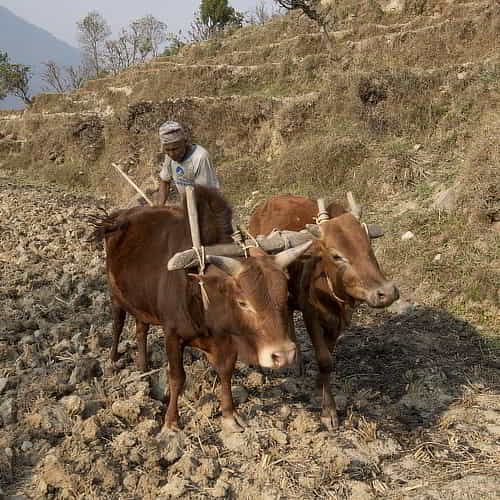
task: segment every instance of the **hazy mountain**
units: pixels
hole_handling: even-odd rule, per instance
[[[9,53],[10,62],[31,66],[33,74],[30,87],[33,94],[40,92],[45,84],[41,81],[40,74],[43,69],[42,62],[52,60],[61,66],[78,66],[80,62],[80,53],[78,49],[58,39],[48,32],[20,18],[4,7],[0,6],[0,49]],[[24,106],[19,99],[9,96],[8,98],[0,102],[0,109],[19,108]]]

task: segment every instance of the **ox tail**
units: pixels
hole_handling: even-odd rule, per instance
[[[85,217],[86,222],[90,224],[93,228],[93,230],[86,242],[98,244],[102,242],[107,234],[118,231],[125,230],[129,224],[128,220],[119,219],[119,217],[123,211],[118,211],[108,215],[105,210],[101,209],[103,213],[89,215]]]

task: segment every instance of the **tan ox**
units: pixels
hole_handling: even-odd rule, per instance
[[[323,222],[315,225],[318,209],[316,200],[300,196],[282,195],[270,198],[256,208],[250,219],[249,230],[252,235],[267,234],[274,229],[299,231],[311,224],[308,228],[318,239],[306,254],[309,258],[295,262],[290,268],[289,290],[291,299],[291,308],[302,311],[304,321],[314,347],[319,369],[318,383],[322,397],[322,420],[329,430],[338,426],[338,419],[334,400],[328,378],[334,369],[334,362],[330,353],[343,329],[349,324],[355,307],[362,302],[376,308],[388,306],[399,298],[399,292],[392,282],[387,280],[381,270],[372,249],[370,237],[382,235],[378,227],[361,224],[359,220],[361,210],[350,196],[350,210],[346,210],[339,204],[331,202],[323,216]]]
[[[169,382],[170,398],[165,419],[165,427],[177,427],[179,422],[177,402],[185,380],[183,361],[183,349],[189,345],[200,349],[205,353],[219,376],[222,385],[221,404],[224,421],[231,430],[242,430],[232,403],[231,378],[237,357],[246,362],[270,368],[280,368],[294,362],[297,348],[289,336],[286,267],[308,248],[310,243],[269,256],[260,249],[251,249],[248,259],[208,256],[206,274],[193,275],[184,270],[167,271],[167,262],[175,253],[191,247],[191,237],[185,203],[181,211],[178,207],[138,207],[114,213],[99,224],[94,234],[96,240],[105,239],[107,273],[113,313],[113,344],[110,357],[116,361],[118,343],[127,312],[135,317],[140,369],[147,369],[147,332],[150,324],[161,325],[165,333],[165,346],[169,364]],[[204,245],[231,241],[231,210],[218,193],[207,188],[196,187],[197,209],[200,216],[201,240]],[[204,287],[209,299],[208,303],[203,303],[200,284]]]

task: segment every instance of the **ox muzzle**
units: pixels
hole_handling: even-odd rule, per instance
[[[296,345],[292,342],[288,342],[276,345],[267,346],[258,350],[258,357],[259,365],[265,368],[279,369],[294,363],[297,357],[297,350]]]
[[[387,281],[380,286],[373,289],[367,292],[366,302],[370,307],[377,308],[381,308],[389,306],[394,302],[399,299],[400,294],[398,289],[392,281]]]

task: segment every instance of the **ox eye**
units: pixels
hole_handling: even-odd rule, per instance
[[[332,256],[333,260],[337,263],[343,263],[347,262],[347,259],[346,259],[342,256],[339,254],[332,254]]]
[[[237,302],[238,306],[239,306],[244,309],[248,309],[249,308],[249,304],[248,303],[244,301],[238,300]]]

